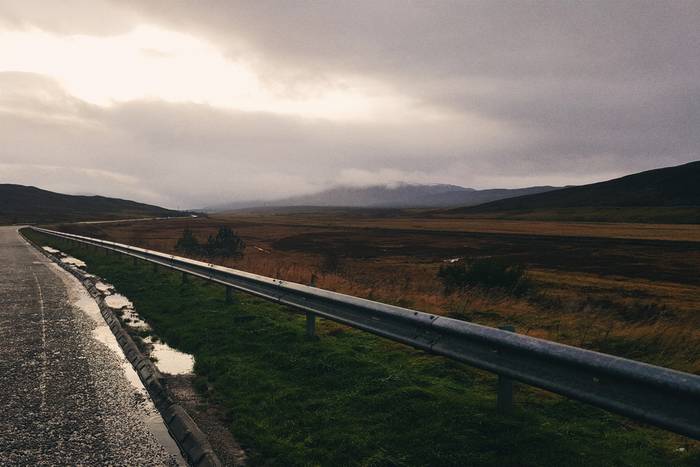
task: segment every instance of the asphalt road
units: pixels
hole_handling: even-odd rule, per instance
[[[154,418],[152,405],[134,381],[130,381],[121,357],[110,349],[104,333],[97,332],[101,325],[84,310],[96,305],[85,292],[79,290],[74,279],[22,240],[14,227],[0,227],[0,465],[172,465],[178,462],[169,439],[163,440],[162,421]]]

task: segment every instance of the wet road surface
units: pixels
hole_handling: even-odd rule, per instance
[[[160,423],[161,432],[154,428],[154,409],[138,382],[129,381],[121,357],[108,347],[106,337],[96,332],[100,326],[85,310],[96,305],[88,295],[77,287],[78,282],[22,240],[14,227],[0,227],[0,411],[0,465],[172,465],[179,461],[172,451],[172,440],[162,438],[162,422],[156,413],[156,425]]]

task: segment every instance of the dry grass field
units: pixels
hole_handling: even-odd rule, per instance
[[[204,218],[61,226],[66,230],[163,251],[172,251],[185,226],[191,228],[202,241],[222,224],[237,231],[247,244],[244,259],[215,261],[231,267],[381,301],[489,325],[514,325],[519,332],[700,374],[700,225],[683,225],[522,221],[487,219],[448,219],[421,217],[421,212],[326,210],[292,212],[270,212],[221,215]],[[503,291],[473,288],[457,294],[445,295],[436,274],[441,265],[456,258],[467,260],[492,256],[526,267],[535,288],[521,297]]]
[[[321,210],[298,213],[291,211],[240,213],[235,214],[235,218],[242,221],[259,222],[262,215],[266,224],[286,224],[314,226],[360,227],[371,228],[423,230],[494,233],[502,233],[584,237],[626,238],[635,239],[691,241],[700,241],[700,226],[696,224],[664,224],[644,223],[549,221],[497,219],[481,217],[460,217],[441,215],[435,211],[415,210],[335,210],[328,208]]]

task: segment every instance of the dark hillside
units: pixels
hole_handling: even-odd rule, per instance
[[[447,211],[450,214],[469,214],[500,213],[512,215],[531,213],[559,212],[574,215],[578,212],[584,217],[593,216],[596,208],[625,217],[625,211],[616,208],[629,208],[637,211],[641,208],[654,208],[647,211],[652,215],[663,215],[663,210],[667,208],[680,212],[677,208],[689,208],[693,211],[700,206],[700,160],[682,165],[646,171],[607,181],[548,192],[506,199],[469,207],[463,207]]]
[[[35,187],[11,184],[0,184],[0,224],[31,223],[65,222],[89,220],[102,220],[128,218],[176,216],[182,213],[160,207],[127,200],[97,196],[81,196],[61,194],[40,189]]]

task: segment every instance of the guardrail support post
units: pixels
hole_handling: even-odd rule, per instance
[[[182,272],[182,284],[186,284],[188,282],[188,278],[186,273],[184,272]]]
[[[507,413],[512,411],[513,405],[513,381],[511,378],[498,374],[497,401],[497,410],[502,413]],[[511,332],[515,332],[515,327],[508,325],[500,327],[500,329]]]
[[[137,259],[135,256],[131,258],[133,258],[133,265],[136,266],[137,264]]]
[[[231,304],[235,303],[235,299],[234,292],[233,288],[229,286],[226,286],[226,304]]]
[[[157,273],[158,271],[158,265],[155,263],[153,263],[152,266],[152,271],[153,273]]]
[[[315,335],[315,330],[316,314],[308,311],[306,313],[306,333],[307,337],[314,337]]]

